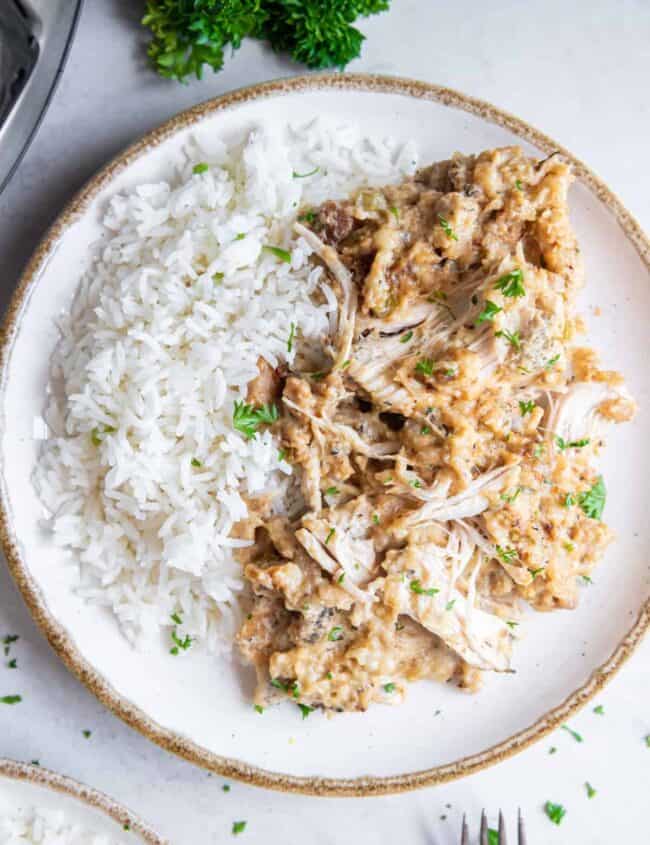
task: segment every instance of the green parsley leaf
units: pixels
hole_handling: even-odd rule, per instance
[[[522,492],[522,487],[516,487],[513,493],[504,493],[500,494],[500,499],[504,501],[508,504],[510,504],[514,502]]]
[[[506,564],[511,564],[514,560],[518,559],[518,553],[516,549],[507,547],[508,548],[504,548],[499,545],[495,546],[498,557]]]
[[[270,684],[275,688],[279,689],[285,692],[289,691],[288,690],[288,686],[280,680],[276,678],[270,680]]]
[[[294,339],[295,335],[296,326],[294,322],[291,322],[290,327],[290,331],[289,336],[287,342],[287,352],[290,353],[292,352]]]
[[[505,624],[513,630],[520,624],[518,622],[510,620],[507,620]]]
[[[413,335],[413,331],[409,330],[400,338],[400,342],[402,343],[406,343],[412,339]]]
[[[591,799],[597,794],[597,790],[593,788],[591,784],[589,782],[585,782],[585,786],[588,798]]]
[[[456,599],[451,599],[453,600],[448,601],[445,607],[446,612],[447,611],[451,611],[455,605]]]
[[[389,682],[383,686],[384,691],[388,693],[392,693],[394,692],[396,688],[396,684],[392,682]]]
[[[297,705],[300,709],[302,714],[302,720],[306,719],[314,710],[314,708],[302,703],[298,703]]]
[[[326,489],[325,494],[331,496],[340,494],[340,490],[334,486],[333,486]]]
[[[123,825],[123,830],[127,832],[130,831],[131,827],[130,823],[129,822],[125,822]]]
[[[281,462],[285,460],[286,459],[287,451],[283,449],[278,452],[278,461]]]
[[[330,541],[334,536],[336,532],[334,527],[333,529],[333,526],[329,531],[325,540],[325,545],[328,545]]]
[[[572,729],[568,725],[564,724],[560,727],[567,732],[573,737],[576,742],[582,743],[584,740],[582,735]]]
[[[188,634],[182,639],[179,638],[175,630],[171,632],[171,637],[176,646],[170,652],[175,655],[178,654],[178,649],[185,651],[190,648],[193,640]]]
[[[517,179],[515,181],[515,185],[517,189],[517,190],[521,191],[524,189],[523,188],[521,180]]]
[[[534,448],[533,452],[533,456],[537,459],[541,458],[545,450],[545,444],[539,442]]]
[[[179,613],[174,612],[170,617],[175,624],[180,625],[182,624],[182,618]]]
[[[563,544],[564,549],[568,552],[571,553],[574,549],[575,547],[573,543],[569,541],[565,541]]]
[[[493,321],[495,315],[502,311],[503,309],[490,300],[485,300],[485,306],[475,321],[475,325],[479,325],[487,321]]]
[[[431,428],[426,425],[421,428],[420,433],[422,435],[427,435],[431,434]]]
[[[235,237],[234,241],[240,241],[246,238],[246,233],[241,232],[243,233],[238,233]]]
[[[520,413],[522,417],[526,416],[528,414],[532,413],[536,406],[535,400],[530,400],[524,401],[520,400],[519,405]]]
[[[230,792],[231,788],[232,787],[228,784],[223,784],[222,786],[222,790],[225,794],[226,793]]]
[[[650,748],[650,734],[649,734],[644,737],[646,746]]]
[[[540,573],[544,572],[545,568],[546,567],[539,567],[541,568],[533,569],[529,569],[529,571],[533,579],[534,580]]]
[[[0,703],[9,705],[13,705],[21,702],[23,698],[19,695],[8,695],[0,698]]]
[[[545,369],[549,370],[550,369],[558,362],[560,358],[560,357],[559,353],[547,361],[545,365]]]
[[[392,205],[389,209],[390,213],[394,216],[397,223],[399,223],[400,218],[398,208]]]
[[[329,631],[328,636],[328,640],[334,642],[339,641],[343,639],[343,628],[340,626],[335,626]]]
[[[545,812],[550,820],[557,825],[559,825],[566,814],[566,810],[562,805],[547,801],[544,806]]]
[[[426,376],[432,376],[434,369],[434,361],[425,358],[418,361],[415,368],[416,372]]]
[[[315,175],[320,170],[320,166],[316,166],[313,170],[305,173],[299,173],[295,171],[292,172],[292,178],[297,179],[306,178]]]
[[[237,835],[241,833],[246,829],[247,823],[246,821],[234,821],[232,827],[232,834]]]
[[[594,713],[600,715],[604,715],[605,713],[603,705],[599,705],[595,707],[594,706],[593,711]]]
[[[443,230],[447,236],[454,241],[458,241],[458,238],[446,218],[439,214],[438,215],[438,220]]]
[[[206,162],[202,162],[196,164],[193,168],[192,172],[197,175],[209,171],[209,166]]]
[[[432,597],[440,591],[436,588],[429,588],[427,589],[423,588],[419,579],[415,579],[410,582],[410,590],[414,593],[420,595],[424,595]]]
[[[498,831],[489,827],[487,832],[488,836],[487,841],[488,845],[500,845],[500,839]]]
[[[89,730],[83,730],[82,733],[85,738],[88,739],[91,737],[91,733],[93,733]]]
[[[495,332],[495,337],[502,337],[510,343],[515,349],[519,350],[521,347],[521,340],[520,336],[519,331],[512,332],[512,333],[506,330],[502,330]]]
[[[263,714],[264,712],[264,708],[261,706],[257,704],[255,704],[254,707],[255,711],[259,714]]]
[[[583,581],[585,583],[590,585],[593,584],[593,581],[589,576],[585,575],[580,575],[580,577]]]
[[[549,748],[549,754],[554,754],[557,752],[557,748],[553,746]]]
[[[306,222],[310,224],[314,223],[316,219],[316,214],[312,211],[308,211],[299,216],[298,220],[302,222]]]
[[[100,446],[104,439],[103,435],[113,433],[117,430],[113,426],[109,426],[103,425],[105,426],[93,428],[91,432],[91,442],[96,446]]]
[[[494,287],[502,292],[505,297],[523,297],[526,293],[523,283],[523,274],[520,268],[516,269],[500,277],[496,282]]]
[[[563,504],[564,508],[568,508],[576,504],[576,500],[575,495],[571,493],[567,493],[564,499]]]
[[[379,515],[376,513],[374,513],[372,517],[373,524],[377,525],[381,524],[380,523]]]
[[[291,264],[291,253],[279,247],[271,245],[264,245],[263,249],[271,253],[280,260],[285,263]]]
[[[339,577],[337,580],[338,585],[339,584],[343,584],[343,583],[345,579],[345,573],[343,572]]]
[[[581,508],[587,517],[600,520],[606,503],[606,490],[602,476],[601,475],[589,490],[579,494],[578,498],[578,502]]]
[[[559,449],[563,451],[569,448],[581,448],[589,444],[591,439],[585,438],[579,440],[569,441],[565,441],[561,436],[555,436],[555,442]]]
[[[17,667],[17,662],[16,658],[12,658],[7,664],[7,668],[12,669],[16,669]]]
[[[223,279],[225,274],[221,272],[215,272],[212,277],[215,284],[219,284],[221,283]]]
[[[418,489],[422,487],[422,482],[418,479],[412,479],[409,483],[411,487]]]
[[[246,436],[246,439],[251,439],[255,437],[259,425],[264,424],[271,424],[278,420],[278,411],[276,405],[271,403],[257,407],[247,404],[242,401],[235,401],[233,411],[233,427]]]
[[[191,461],[191,465],[194,467],[201,467],[202,465],[201,461],[195,458],[192,458]]]
[[[325,371],[318,371],[310,374],[310,378],[314,381],[318,382],[323,380],[327,374],[327,372]]]

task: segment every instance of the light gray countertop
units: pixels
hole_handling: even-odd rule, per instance
[[[0,666],[0,694],[21,693],[23,703],[0,710],[0,755],[41,763],[103,790],[133,808],[176,845],[200,845],[230,840],[233,819],[247,819],[243,843],[394,843],[457,843],[462,810],[478,815],[482,806],[495,809],[504,795],[515,797],[528,818],[531,844],[632,842],[647,829],[647,790],[650,754],[643,737],[650,732],[648,688],[650,645],[647,641],[595,703],[604,705],[605,716],[594,715],[591,706],[576,717],[574,726],[586,737],[580,744],[563,731],[500,766],[456,783],[403,796],[373,799],[319,799],[272,793],[234,783],[229,794],[221,791],[223,781],[163,752],[113,717],[65,670],[34,626],[5,569],[0,567],[0,635],[20,634],[12,653],[19,662],[15,672]],[[551,0],[537,4],[506,0],[480,3],[475,0],[393,0],[391,12],[362,23],[368,37],[363,54],[348,70],[398,74],[446,85],[487,100],[524,118],[564,144],[603,177],[648,230],[650,226],[650,200],[646,161],[650,136],[650,7],[645,0]],[[0,306],[4,307],[24,263],[58,210],[96,169],[128,143],[182,109],[236,87],[302,71],[257,42],[246,43],[221,73],[184,86],[160,79],[146,67],[145,33],[138,25],[142,4],[133,0],[88,0],[63,79],[40,131],[8,189],[0,199]],[[560,829],[550,824],[540,809],[546,799],[563,802],[569,810]],[[587,801],[584,785],[588,779],[599,792]]]

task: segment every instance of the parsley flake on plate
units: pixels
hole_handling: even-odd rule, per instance
[[[567,732],[573,737],[576,742],[582,743],[584,740],[581,734],[571,728],[568,725],[564,724],[560,727]]]
[[[503,309],[490,300],[486,300],[483,309],[477,317],[475,321],[476,326],[488,321],[493,321],[495,315],[502,311]]]
[[[528,400],[524,401],[520,400],[519,405],[520,413],[522,417],[526,416],[528,414],[532,413],[536,406],[535,400]]]
[[[209,165],[204,162],[195,164],[192,170],[193,174],[198,175],[207,172],[209,169]]]
[[[7,695],[0,698],[0,703],[8,705],[14,705],[22,701],[22,697],[19,695]]]
[[[566,810],[562,805],[547,801],[544,806],[544,809],[548,817],[554,824],[559,825],[566,814]]]
[[[434,361],[428,358],[424,358],[419,360],[416,365],[415,369],[417,373],[427,376],[432,376],[434,369]]]
[[[233,427],[241,433],[245,435],[246,439],[253,439],[257,432],[259,426],[263,424],[273,424],[279,417],[278,410],[275,404],[270,403],[257,407],[246,403],[242,401],[235,401],[233,411]]]
[[[418,595],[424,595],[432,597],[440,591],[436,588],[429,588],[427,589],[423,588],[419,579],[415,579],[410,582],[410,590],[414,593]]]
[[[296,179],[300,179],[309,177],[314,175],[319,172],[320,168],[319,166],[315,166],[311,171],[303,173],[299,173],[295,171],[292,172],[292,178]]]
[[[606,490],[602,476],[601,475],[589,490],[579,494],[578,498],[578,502],[585,515],[590,518],[600,520],[606,503]]]
[[[504,563],[509,564],[518,558],[518,553],[516,549],[508,547],[504,548],[499,545],[496,545],[496,551],[498,556]]]
[[[343,639],[343,628],[340,626],[335,626],[328,632],[328,640],[334,642],[338,641]]]
[[[496,282],[494,287],[502,292],[505,297],[514,298],[525,296],[526,292],[523,283],[523,274],[520,268],[516,269],[500,277]]]
[[[303,720],[307,718],[314,710],[314,708],[302,703],[298,703],[297,705],[300,709],[302,716]]]
[[[521,347],[521,340],[520,336],[519,331],[512,332],[512,333],[506,330],[501,330],[494,333],[496,337],[503,338],[509,342],[515,349],[519,350]]]
[[[296,326],[294,322],[290,322],[290,331],[289,336],[287,342],[287,352],[290,353],[292,352],[295,335]]]
[[[593,787],[589,782],[585,782],[585,787],[587,794],[587,798],[591,799],[597,794],[597,790],[593,788]]]
[[[232,834],[237,835],[244,832],[245,828],[246,830],[247,822],[245,821],[234,821],[232,827]]]
[[[447,236],[454,241],[458,241],[458,238],[456,234],[453,230],[447,219],[443,215],[438,214],[438,220],[440,225]]]
[[[604,715],[605,713],[603,705],[599,705],[595,707],[594,706],[593,711],[594,713],[600,715]]]
[[[288,251],[279,247],[271,245],[264,245],[263,249],[269,252],[284,263],[291,264],[291,253]]]
[[[386,693],[392,693],[394,692],[396,688],[396,684],[393,682],[389,682],[384,685],[383,688]]]
[[[404,344],[411,340],[413,336],[413,331],[409,329],[400,339],[400,343]]]

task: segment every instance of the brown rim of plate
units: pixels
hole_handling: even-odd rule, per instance
[[[10,525],[9,507],[0,488],[0,539],[13,577],[35,621],[70,671],[112,712],[160,746],[208,770],[261,787],[320,796],[370,796],[402,792],[447,782],[476,772],[512,756],[561,725],[603,688],[637,647],[650,625],[650,598],[644,602],[636,621],[606,662],[594,671],[588,680],[561,703],[524,730],[485,750],[451,763],[411,773],[377,777],[339,778],[292,775],[272,772],[209,751],[153,721],[141,709],[120,694],[82,657],[64,626],[54,618],[21,556]],[[359,74],[318,74],[277,80],[239,89],[184,111],[138,140],[100,170],[68,203],[43,238],[22,275],[5,317],[0,338],[0,394],[2,390],[14,337],[29,296],[59,239],[70,225],[82,215],[98,192],[129,164],[178,131],[199,122],[204,117],[254,100],[317,89],[341,89],[393,94],[433,101],[467,112],[505,128],[545,152],[557,151],[572,165],[575,175],[610,211],[646,266],[650,271],[650,241],[637,221],[612,191],[590,169],[559,144],[524,121],[488,103],[442,86],[404,78]]]
[[[88,807],[102,812],[131,833],[136,835],[148,845],[169,845],[168,840],[162,839],[135,815],[108,796],[77,781],[33,764],[26,764],[8,759],[0,758],[0,781],[4,778],[16,781],[24,781],[47,788],[49,790],[69,795]]]

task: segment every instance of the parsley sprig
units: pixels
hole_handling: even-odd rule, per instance
[[[606,490],[602,476],[601,475],[589,490],[579,494],[578,499],[578,503],[587,517],[594,519],[600,520],[603,512],[606,501]]]
[[[516,269],[500,277],[495,284],[495,288],[501,291],[504,296],[512,298],[525,296],[526,292],[523,283],[523,274],[520,268]]]
[[[253,439],[257,432],[259,426],[263,424],[271,424],[277,421],[279,415],[277,407],[272,402],[258,407],[246,403],[242,401],[235,401],[233,411],[233,425],[235,429],[245,435],[246,439]]]

